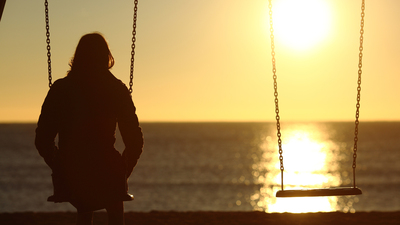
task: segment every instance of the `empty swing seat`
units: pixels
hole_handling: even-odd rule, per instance
[[[306,189],[286,190],[281,190],[276,193],[276,197],[307,197],[328,196],[334,196],[355,195],[361,195],[362,193],[361,189],[352,187],[337,187],[339,188],[334,188],[314,189]]]

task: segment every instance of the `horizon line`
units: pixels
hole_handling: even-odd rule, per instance
[[[139,123],[276,123],[276,121],[274,120],[139,120]],[[356,122],[353,120],[288,120],[282,121],[281,119],[280,123],[347,123]],[[22,121],[0,121],[0,124],[34,124],[38,122],[36,121],[26,121],[20,120]],[[396,122],[400,122],[400,120],[359,120],[359,123],[373,123],[380,122],[385,123]]]

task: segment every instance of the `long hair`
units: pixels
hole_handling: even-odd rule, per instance
[[[92,71],[107,70],[113,67],[114,63],[114,59],[109,49],[108,43],[105,39],[101,34],[96,32],[97,33],[90,33],[82,36],[78,44],[73,57],[70,62],[71,71]]]

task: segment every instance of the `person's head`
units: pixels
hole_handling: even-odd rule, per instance
[[[99,33],[90,33],[81,37],[76,49],[74,56],[70,63],[71,70],[107,70],[113,67],[114,63],[114,59],[109,49],[108,44],[104,37]]]

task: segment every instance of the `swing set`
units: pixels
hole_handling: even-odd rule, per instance
[[[280,122],[278,98],[277,82],[276,65],[275,52],[274,35],[272,11],[272,5],[271,0],[269,0],[270,35],[271,41],[272,69],[273,73],[275,104],[276,121],[278,142],[281,177],[281,190],[276,193],[276,197],[298,197],[321,196],[332,196],[355,195],[359,195],[363,193],[356,185],[356,178],[355,174],[357,153],[358,148],[357,144],[358,140],[358,132],[360,100],[361,85],[363,46],[365,0],[362,0],[361,13],[360,43],[359,52],[358,77],[356,113],[354,138],[353,157],[353,162],[352,166],[353,170],[353,187],[341,187],[318,189],[308,189],[288,190],[284,190],[283,177],[284,170],[283,161],[283,156],[281,130]],[[129,90],[132,94],[135,49],[136,33],[137,10],[138,0],[134,0],[134,5],[133,28],[132,34],[131,57]],[[48,64],[48,74],[49,88],[52,84],[51,63],[49,22],[48,9],[48,1],[45,0],[46,35]]]
[[[271,0],[269,0],[269,8],[270,30],[271,47],[272,63],[272,68],[274,84],[275,110],[276,116],[276,120],[278,143],[280,165],[281,177],[281,189],[276,193],[276,197],[300,197],[323,196],[332,196],[355,195],[359,195],[363,193],[356,185],[356,178],[355,174],[357,153],[358,148],[357,144],[358,140],[359,110],[360,106],[361,79],[362,71],[363,43],[365,7],[365,0],[362,0],[361,11],[360,36],[359,57],[358,69],[357,94],[356,113],[354,138],[353,157],[353,162],[352,166],[353,170],[353,187],[341,187],[317,189],[306,189],[284,190],[283,177],[284,172],[283,157],[281,130],[280,122],[278,98],[276,66],[275,51],[274,35],[272,9],[272,5]]]
[[[353,187],[339,187],[319,189],[308,189],[284,190],[283,178],[284,170],[283,159],[282,140],[280,120],[279,112],[278,95],[275,52],[274,31],[273,26],[272,5],[271,0],[269,0],[270,37],[271,41],[272,68],[273,76],[274,95],[277,133],[280,165],[281,177],[281,189],[276,193],[276,197],[296,197],[319,196],[332,196],[355,195],[359,195],[363,193],[356,185],[356,177],[355,173],[358,144],[357,146],[358,138],[358,128],[359,122],[360,102],[361,82],[362,68],[363,46],[365,0],[362,0],[361,9],[360,37],[358,71],[357,96],[355,123],[353,154],[353,161],[352,165],[353,173]],[[131,55],[130,74],[129,90],[132,95],[135,48],[137,12],[138,0],[134,0],[134,6],[133,25],[132,36]],[[49,17],[48,1],[45,0],[46,41],[47,45],[48,80],[48,86],[51,87],[52,83],[51,56],[50,38]],[[0,0],[0,21],[2,14],[6,0]],[[55,195],[49,197],[48,201],[57,201],[57,196]],[[133,196],[128,194],[127,196],[127,200],[133,200]]]

